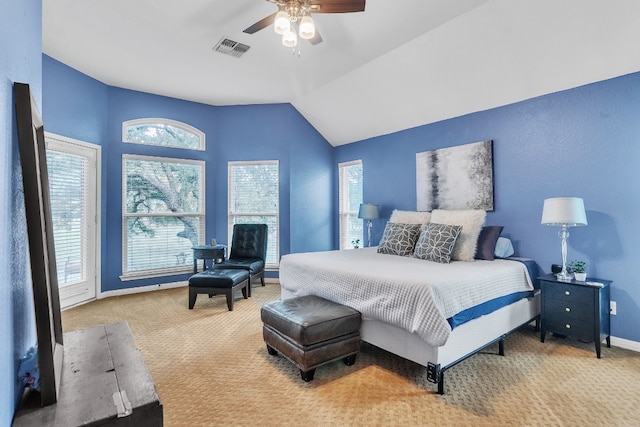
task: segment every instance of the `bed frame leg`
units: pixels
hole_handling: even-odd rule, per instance
[[[504,339],[500,339],[498,343],[499,349],[499,355],[501,356],[505,356]]]
[[[429,362],[427,366],[427,381],[438,384],[438,394],[443,395],[444,393],[444,373],[441,369],[440,364],[436,364]]]

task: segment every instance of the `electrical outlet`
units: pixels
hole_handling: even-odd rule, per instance
[[[617,313],[617,308],[616,301],[610,301],[610,314],[612,315],[616,315]]]

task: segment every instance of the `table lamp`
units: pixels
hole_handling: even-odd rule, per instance
[[[367,229],[368,227],[368,246],[371,247],[371,239],[372,219],[379,219],[379,206],[375,204],[365,203],[360,204],[358,218],[368,220]]]
[[[561,239],[562,269],[556,276],[558,280],[571,280],[572,275],[568,273],[566,268],[567,250],[567,240],[569,236],[568,227],[579,226],[587,226],[587,221],[583,199],[572,197],[560,197],[545,199],[544,201],[541,224],[552,226],[560,226],[561,228],[558,235]]]

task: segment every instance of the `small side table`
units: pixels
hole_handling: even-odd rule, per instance
[[[587,282],[563,281],[556,279],[555,275],[548,274],[538,278],[540,282],[541,294],[541,342],[544,342],[547,331],[562,335],[573,337],[585,341],[591,341],[595,342],[597,358],[601,358],[601,342],[606,338],[606,345],[610,348],[610,285],[612,281],[593,278],[587,278]],[[601,285],[590,285],[586,282],[603,284]]]
[[[206,262],[207,259],[213,260],[213,264],[218,264],[226,260],[226,256],[227,246],[223,245],[200,245],[192,247],[193,251],[194,273],[197,273],[197,262],[199,259],[203,259],[205,263],[204,267],[205,271],[207,269]],[[215,267],[212,264],[211,268]]]

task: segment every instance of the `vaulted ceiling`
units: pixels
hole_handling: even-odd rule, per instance
[[[334,146],[341,145],[610,78],[640,70],[640,0],[367,0],[364,13],[312,15],[324,41],[317,45],[302,41],[299,55],[283,45],[270,27],[249,36],[242,30],[278,9],[266,0],[111,0],[107,1],[47,0],[43,2],[43,49],[44,53],[108,85],[214,105],[290,103]],[[224,37],[250,46],[249,51],[239,58],[215,52],[212,48]]]

